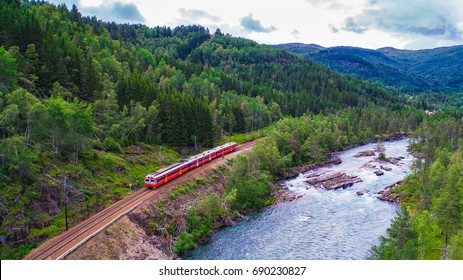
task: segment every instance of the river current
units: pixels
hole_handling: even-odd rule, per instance
[[[379,243],[379,237],[384,234],[400,208],[394,204],[377,199],[378,192],[388,186],[406,177],[409,173],[413,158],[407,151],[408,139],[396,141],[383,142],[386,157],[403,157],[397,164],[376,162],[372,156],[354,157],[359,151],[373,150],[378,144],[370,144],[343,151],[339,156],[342,160],[341,164],[320,169],[316,172],[326,172],[325,174],[340,172],[359,177],[364,181],[344,189],[328,190],[313,187],[308,184],[304,174],[285,182],[290,191],[303,196],[293,201],[269,207],[253,215],[236,226],[226,228],[213,235],[211,243],[194,250],[190,259],[279,260],[330,260],[367,259],[372,246]],[[374,175],[374,170],[379,170],[381,165],[391,171],[385,171],[383,176]],[[358,195],[356,191],[363,191],[365,195]]]

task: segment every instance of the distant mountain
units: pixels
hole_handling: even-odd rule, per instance
[[[343,74],[353,75],[366,80],[378,81],[389,87],[405,92],[421,92],[425,91],[444,92],[458,92],[463,91],[463,46],[456,46],[422,50],[400,50],[388,47],[375,50],[352,47],[336,47],[326,48],[313,44],[292,43],[272,46],[305,57],[327,66],[333,70]]]

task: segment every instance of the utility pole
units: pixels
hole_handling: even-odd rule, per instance
[[[68,229],[68,218],[67,201],[67,196],[66,192],[67,182],[67,176],[65,176],[64,179],[64,184],[63,182],[64,190],[64,200],[65,216],[65,220],[66,232]]]
[[[162,146],[159,146],[159,161],[161,164],[162,160]]]

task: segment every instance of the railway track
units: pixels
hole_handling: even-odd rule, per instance
[[[132,210],[146,200],[155,197],[160,197],[168,193],[173,186],[177,185],[179,181],[193,177],[201,170],[193,170],[183,176],[177,178],[158,188],[153,190],[145,188],[139,190],[121,200],[116,202],[82,222],[53,238],[45,242],[24,258],[27,260],[55,260],[63,258],[88,240],[103,230],[118,219]],[[224,157],[229,158],[234,157],[238,154],[252,148],[256,141],[251,141],[238,146],[236,151]],[[220,163],[214,161],[205,165],[204,167],[212,168]]]

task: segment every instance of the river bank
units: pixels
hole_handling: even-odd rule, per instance
[[[148,201],[124,218],[69,256],[68,259],[177,259],[178,256],[175,251],[175,244],[179,237],[187,228],[187,221],[188,211],[193,205],[201,211],[202,202],[213,194],[222,198],[226,187],[225,178],[231,165],[227,164],[213,170],[205,171],[196,179],[191,179],[169,193],[163,199],[155,201]],[[213,221],[212,230],[206,238],[201,238],[198,242],[199,248],[207,247],[215,242],[215,238],[224,232],[231,231],[253,221],[255,217],[267,212],[289,205],[295,205],[304,204],[311,195],[306,194],[306,186],[302,189],[297,189],[293,183],[283,184],[279,180],[278,185],[273,191],[267,207],[253,213],[223,212],[218,218]],[[330,168],[339,166],[337,159],[332,166],[324,164],[318,168]],[[391,206],[394,210],[388,212],[390,216],[387,221],[392,218],[396,210],[396,206]],[[288,219],[283,214],[277,224]],[[369,190],[363,190],[366,198],[371,194]],[[360,191],[354,187],[349,193]],[[269,227],[275,221],[270,221],[265,227]],[[192,258],[195,258],[195,250],[192,250]],[[354,193],[354,197],[360,196]],[[343,151],[337,155],[342,155]],[[195,183],[196,187],[192,187]]]
[[[381,142],[396,141],[402,140],[408,138],[408,133],[402,132],[404,133],[397,133],[388,135],[376,136],[370,139],[367,139],[364,144],[354,144],[344,147],[338,151],[328,153],[327,156],[328,159],[324,161],[307,165],[303,165],[297,166],[290,168],[285,173],[275,177],[275,183],[294,178],[298,176],[303,173],[324,167],[328,167],[334,165],[342,164],[342,160],[338,157],[341,152],[369,144],[376,144]]]
[[[274,205],[256,213],[236,226],[225,228],[213,235],[210,243],[195,250],[190,259],[366,259],[371,246],[377,244],[379,236],[383,235],[399,208],[396,204],[386,203],[377,198],[378,191],[406,177],[413,159],[407,152],[408,140],[398,140],[400,141],[384,142],[385,153],[389,158],[403,157],[395,164],[391,162],[379,161],[374,156],[353,157],[360,152],[367,150],[375,150],[375,144],[370,144],[338,153],[342,163],[311,170],[289,180],[277,182],[288,192],[299,198]],[[331,173],[342,172],[362,178],[362,182],[356,183],[349,187],[332,190],[316,187],[307,182],[311,175],[322,172]],[[384,167],[382,176],[375,175],[374,171],[379,168]],[[347,170],[341,170],[348,166]]]

